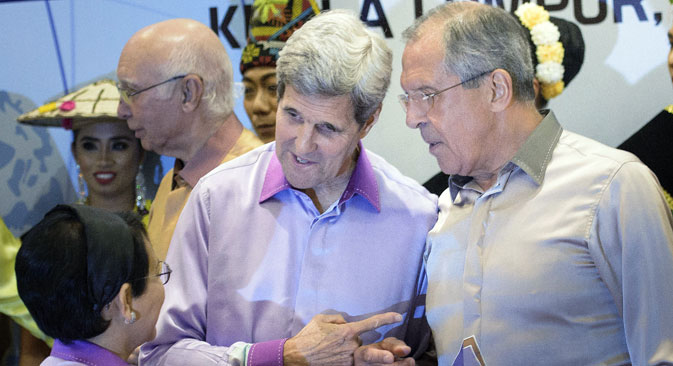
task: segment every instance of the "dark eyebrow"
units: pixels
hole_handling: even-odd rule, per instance
[[[274,73],[270,73],[263,76],[261,79],[262,82],[266,82],[267,80],[271,78],[276,77],[275,71]]]
[[[121,136],[114,136],[109,139],[117,141],[121,140],[126,141],[130,141],[134,140],[130,137],[128,136],[119,135]],[[100,141],[100,139],[95,137],[89,136],[84,136],[79,140],[84,141]]]
[[[267,81],[269,78],[276,77],[276,73],[274,72],[272,73],[267,74],[263,76],[262,77],[260,81],[262,82],[262,83]],[[243,81],[249,81],[247,82],[253,83],[252,79],[251,79],[248,77],[244,76],[243,79]]]
[[[113,140],[120,140],[131,141],[134,139],[128,136],[114,136],[110,139]]]

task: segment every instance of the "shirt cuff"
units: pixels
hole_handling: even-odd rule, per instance
[[[258,343],[253,344],[249,349],[247,361],[247,366],[283,366],[283,360],[284,344],[287,339],[279,339],[281,340],[276,340]]]

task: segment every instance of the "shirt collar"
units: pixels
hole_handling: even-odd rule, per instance
[[[202,148],[177,172],[191,187],[194,187],[200,178],[220,164],[232,147],[231,142],[231,138],[226,134],[230,133],[226,126],[228,121],[225,121],[206,142]],[[236,140],[240,139],[240,133]]]
[[[361,142],[359,142],[358,147],[360,152],[354,169],[347,186],[340,199],[339,203],[345,202],[351,198],[357,193],[363,197],[380,213],[380,201],[377,180],[370,162]],[[265,201],[279,192],[291,188],[290,184],[286,179],[282,170],[282,166],[279,161],[274,151],[267,168],[263,186],[259,201],[261,203]]]
[[[528,137],[508,164],[506,164],[502,171],[511,170],[512,163],[517,165],[539,185],[542,183],[546,169],[562,132],[562,128],[551,110],[542,110],[541,113],[545,116],[540,123]],[[459,190],[464,188],[473,178],[456,175],[452,175],[449,180],[449,187],[452,200],[455,200]]]
[[[541,114],[546,115],[517,152],[511,161],[518,166],[525,172],[539,185],[542,183],[549,161],[562,133],[562,129],[553,112],[549,110],[543,110]]]
[[[50,355],[56,357],[66,360],[77,362],[92,366],[128,366],[127,362],[123,360],[110,351],[95,344],[84,340],[76,340],[68,344],[65,344],[56,339]]]

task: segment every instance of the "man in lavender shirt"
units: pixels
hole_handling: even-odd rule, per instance
[[[426,235],[436,220],[437,198],[372,152],[366,150],[360,142],[377,121],[390,80],[392,53],[383,40],[367,29],[352,12],[334,10],[316,16],[292,35],[280,54],[277,65],[279,103],[277,117],[276,140],[226,163],[204,176],[195,187],[179,220],[166,258],[174,268],[172,279],[166,288],[166,300],[159,319],[156,339],[141,348],[142,365],[340,365],[361,364],[379,349],[390,351],[389,363],[414,365],[413,357],[424,351],[430,332],[423,326],[425,279],[422,257]]]

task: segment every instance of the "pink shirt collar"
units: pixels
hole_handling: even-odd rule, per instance
[[[375,175],[366,153],[360,141],[358,145],[360,152],[356,165],[351,176],[348,184],[339,201],[340,204],[350,199],[357,193],[363,197],[380,213],[380,204],[378,187]],[[265,201],[281,191],[292,188],[286,179],[282,170],[282,167],[275,153],[274,153],[268,165],[259,201],[261,203]]]

